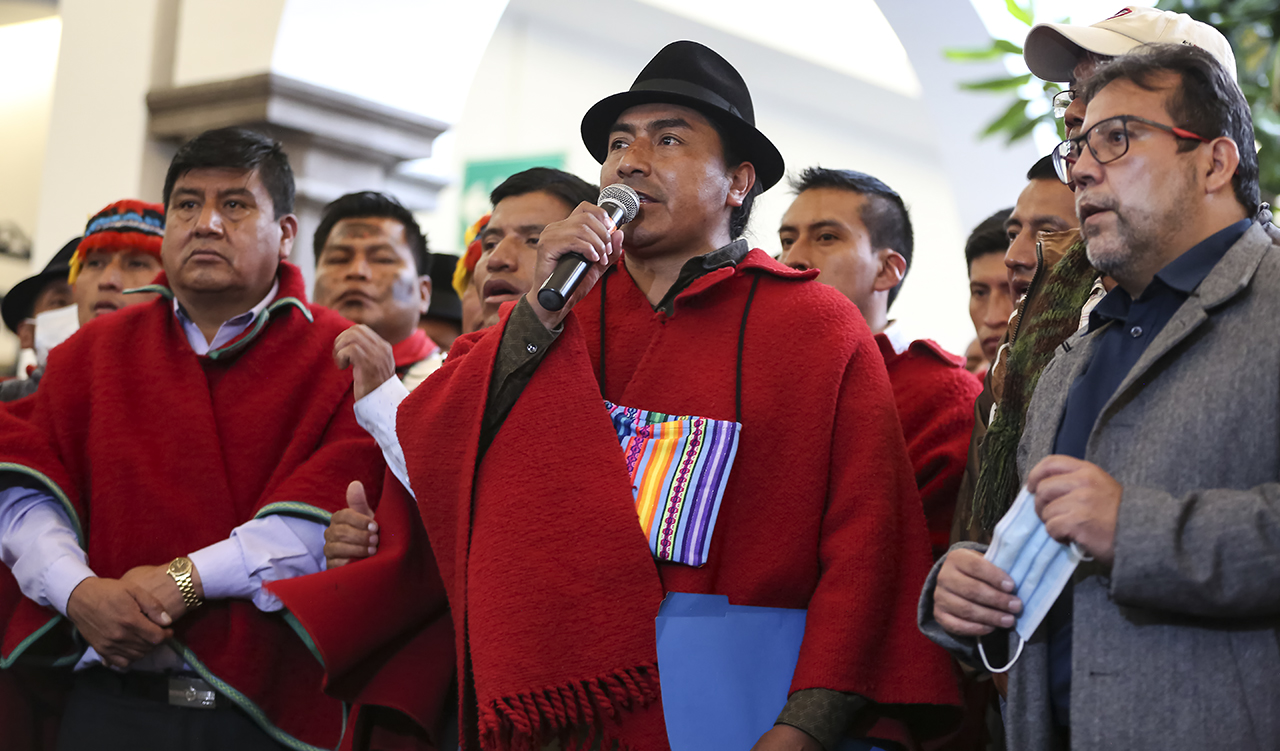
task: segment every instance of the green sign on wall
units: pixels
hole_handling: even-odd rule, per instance
[[[565,154],[550,154],[546,155],[470,161],[465,163],[462,191],[459,239],[463,238],[468,227],[490,210],[489,194],[504,180],[514,174],[535,167],[546,167],[563,169]]]

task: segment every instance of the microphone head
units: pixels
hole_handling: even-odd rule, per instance
[[[636,192],[628,186],[619,183],[606,186],[600,193],[596,205],[603,206],[607,202],[620,206],[624,210],[624,215],[616,224],[620,226],[633,220],[637,215],[639,208],[639,198]]]

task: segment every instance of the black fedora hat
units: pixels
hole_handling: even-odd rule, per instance
[[[452,277],[459,257],[444,253],[431,253],[429,275],[432,282],[432,292],[427,316],[448,320],[460,324],[462,319],[460,298],[452,285]]]
[[[712,120],[720,127],[739,155],[754,165],[758,182],[765,191],[778,182],[785,172],[784,160],[777,148],[756,128],[751,97],[744,80],[728,61],[706,46],[693,41],[677,41],[666,46],[646,65],[628,91],[609,96],[592,106],[582,120],[581,133],[588,152],[602,164],[606,159],[611,128],[624,110],[641,104],[664,103],[690,107]]]
[[[57,252],[42,271],[17,283],[4,297],[0,304],[0,317],[8,328],[15,333],[22,322],[31,316],[37,298],[48,284],[59,279],[66,282],[70,269],[70,262],[82,238],[78,237],[70,241]]]

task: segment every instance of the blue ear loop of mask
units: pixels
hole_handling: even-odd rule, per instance
[[[1027,640],[1032,636],[1068,582],[1080,562],[1092,559],[1073,542],[1066,546],[1049,536],[1043,522],[1036,513],[1033,494],[1024,485],[1013,505],[995,527],[992,542],[984,557],[1009,575],[1015,583],[1015,594],[1022,600],[1023,610],[1013,627],[1020,640],[1010,663],[1001,668],[994,668],[988,660],[981,639],[978,646],[983,665],[992,673],[1006,673],[1017,661]]]

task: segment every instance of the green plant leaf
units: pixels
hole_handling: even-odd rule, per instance
[[[985,49],[947,49],[943,51],[944,56],[949,60],[956,62],[974,62],[990,60],[998,58],[1006,54],[993,46]]]
[[[1017,128],[1026,117],[1025,112],[1029,103],[1025,100],[1019,98],[1000,116],[989,124],[982,134],[984,138],[1009,129]]]
[[[1044,118],[1042,117],[1028,118],[1022,123],[1010,130],[1006,143],[1010,144],[1027,137],[1031,135],[1035,128]]]
[[[1263,200],[1274,200],[1280,190],[1280,44],[1280,4],[1275,0],[1158,0],[1156,8],[1188,14],[1197,21],[1215,26],[1230,41],[1237,63],[1238,81],[1253,111],[1256,138],[1262,145],[1259,160]],[[1011,143],[1029,136],[1039,122],[1053,123],[1062,137],[1062,123],[1054,120],[1050,111],[1032,118],[1027,114],[1030,104],[1018,91],[1020,76],[959,83],[963,90],[992,93],[1009,103],[1007,109],[984,128],[981,138],[999,134]],[[964,63],[997,61],[1008,55],[1023,55],[1019,44],[1005,40],[994,40],[984,49],[959,49],[945,51],[947,59]],[[1007,12],[1027,26],[1033,26],[1035,15],[1035,0],[1005,0]],[[1048,101],[1060,88],[1047,82],[1032,99],[1039,102],[1041,95]]]
[[[1269,100],[1273,103],[1280,102],[1280,53],[1273,53],[1273,63],[1269,78],[1270,78]]]
[[[993,46],[1006,54],[1010,54],[1020,56],[1023,54],[1023,48],[1020,46],[1010,41],[1001,39],[993,40]]]
[[[1006,0],[1006,7],[1011,15],[1028,26],[1032,26],[1034,21],[1032,13],[1030,9],[1021,7],[1015,0]]]
[[[966,82],[959,84],[960,88],[973,91],[989,91],[994,92],[1015,90],[1029,82],[1032,77],[1030,73],[1019,76],[1007,77],[971,82]]]
[[[1022,47],[1006,40],[993,40],[989,47],[976,49],[952,48],[943,50],[944,57],[954,62],[966,62],[983,61],[997,59],[1008,54],[1022,56]]]

